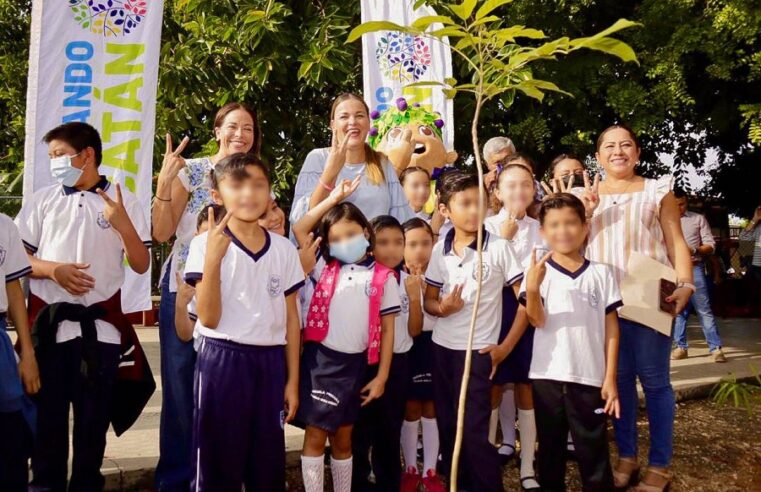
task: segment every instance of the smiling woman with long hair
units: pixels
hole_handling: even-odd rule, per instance
[[[360,96],[346,92],[335,99],[332,106],[330,126],[332,131],[331,147],[312,150],[307,156],[297,179],[291,215],[291,223],[295,223],[309,210],[326,198],[337,182],[361,176],[360,187],[346,200],[357,206],[369,221],[380,215],[391,215],[402,223],[414,215],[408,204],[394,168],[386,158],[372,149],[366,142],[371,123],[368,106]]]

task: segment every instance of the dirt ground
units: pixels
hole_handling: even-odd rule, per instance
[[[761,401],[757,398],[752,405],[752,415],[748,415],[747,411],[719,405],[709,400],[698,400],[677,404],[675,425],[673,470],[675,475],[671,488],[672,492],[761,492]],[[513,462],[504,467],[503,482],[506,491],[520,491],[518,470]],[[639,421],[640,449],[640,459],[644,465],[647,455],[646,415],[642,410]],[[581,490],[576,465],[570,462],[566,477],[569,492]],[[289,490],[302,491],[300,468],[291,468],[288,473]],[[615,445],[611,444],[612,460],[615,464]],[[326,470],[326,477],[329,481],[329,466]],[[331,490],[330,485],[326,483],[326,490]]]

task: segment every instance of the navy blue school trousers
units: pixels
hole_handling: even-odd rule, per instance
[[[394,353],[388,379],[382,397],[360,409],[359,416],[352,431],[352,449],[353,457],[352,490],[356,492],[371,490],[395,492],[399,490],[401,478],[400,437],[410,379],[408,353]],[[363,386],[377,376],[378,364],[368,367]],[[371,486],[369,479],[371,464],[375,479],[375,487]]]
[[[566,437],[569,431],[573,440],[584,492],[605,492],[613,490],[613,480],[609,456],[609,449],[607,435],[607,416],[604,412],[605,401],[601,398],[601,388],[582,384],[536,378],[532,383],[538,442],[537,467],[538,480],[544,492],[565,492],[566,452]]]
[[[283,491],[285,486],[284,394],[286,378],[285,346],[261,346],[240,344],[229,341],[205,337],[201,341],[197,359],[194,384],[193,475],[190,490],[214,492],[240,492],[243,484],[248,491]]]
[[[33,398],[37,406],[37,431],[32,459],[32,470],[33,478],[28,490],[35,491],[65,492],[67,488],[68,456],[69,452],[69,409],[73,406],[73,452],[71,478],[68,487],[68,491],[99,491],[104,487],[104,478],[100,472],[106,444],[106,434],[110,424],[111,409],[121,348],[119,344],[97,343],[98,356],[101,360],[97,371],[90,380],[82,373],[83,355],[82,337],[64,342],[52,344],[37,352],[41,389]]]
[[[488,440],[488,433],[491,410],[491,394],[492,382],[489,378],[491,371],[491,357],[487,354],[480,354],[474,349],[472,356],[472,362],[465,411],[463,439],[459,462],[458,489],[473,492],[499,492],[503,491],[500,464],[497,450]],[[457,410],[464,366],[466,351],[449,349],[433,342],[434,367],[433,371],[434,403],[438,425],[441,456],[440,473],[449,476],[452,464],[451,460],[456,434]]]

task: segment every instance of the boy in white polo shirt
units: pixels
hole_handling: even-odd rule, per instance
[[[264,229],[257,222],[267,211],[270,201],[269,170],[256,156],[239,153],[221,160],[212,171],[212,198],[227,209],[225,217],[217,224],[213,210],[209,210],[209,230],[192,239],[185,269],[185,281],[196,286],[196,332],[201,336],[195,372],[193,441],[193,474],[191,490],[212,492],[236,490],[267,491],[285,490],[285,453],[284,424],[294,418],[298,405],[298,385],[300,330],[297,292],[304,283],[304,275],[296,248],[285,238]]]
[[[109,424],[113,417],[112,408],[124,323],[132,330],[121,311],[120,291],[124,278],[124,258],[128,260],[130,268],[139,274],[146,271],[151,263],[148,248],[151,238],[143,211],[132,194],[110,183],[99,171],[102,155],[102,145],[98,131],[86,123],[70,122],[52,129],[42,138],[48,145],[51,173],[58,183],[38,190],[23,206],[16,221],[33,269],[30,284],[29,309],[33,320],[42,309],[49,309],[49,315],[39,317],[46,325],[36,349],[42,387],[36,398],[38,413],[36,444],[32,459],[33,478],[30,490],[66,490],[67,474],[69,405],[74,409],[73,458],[70,488],[76,490],[100,490],[104,482],[100,472]]]
[[[35,394],[39,389],[39,375],[30,333],[24,295],[19,279],[31,273],[31,267],[17,229],[10,218],[0,213],[0,437],[0,490],[11,492],[27,491],[28,461],[31,451],[34,414],[24,394]],[[12,320],[18,336],[21,357],[18,361],[9,336],[6,332],[6,323],[8,314]]]
[[[457,171],[448,173],[442,179],[439,198],[439,207],[442,214],[452,222],[453,228],[434,247],[425,277],[427,285],[424,306],[428,313],[439,318],[433,331],[434,381],[434,402],[438,422],[442,460],[442,474],[449,474],[456,427],[456,417],[471,317],[478,281],[477,230],[483,223],[479,210],[479,186],[477,176]],[[482,252],[483,258],[481,295],[473,343],[473,358],[467,400],[461,456],[460,487],[468,490],[489,491],[502,491],[501,471],[496,448],[488,441],[488,430],[491,411],[491,376],[499,363],[505,358],[506,347],[497,345],[502,315],[502,290],[505,285],[513,285],[516,291],[522,276],[520,264],[516,259],[508,242],[484,231]],[[519,309],[517,316],[525,316],[523,309]]]
[[[539,260],[534,253],[519,296],[520,302],[525,306],[529,320],[536,328],[529,376],[532,380],[538,435],[538,477],[543,491],[565,491],[566,437],[569,430],[574,443],[584,490],[594,491],[613,490],[613,484],[606,431],[607,414],[619,416],[616,376],[619,332],[617,310],[622,305],[620,293],[611,268],[607,265],[587,260],[580,252],[587,232],[584,206],[578,198],[568,193],[558,193],[542,202],[539,214],[542,234],[551,251]]]

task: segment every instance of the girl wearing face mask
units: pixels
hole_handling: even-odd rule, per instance
[[[346,179],[362,178],[359,187],[348,200],[359,208],[368,221],[380,215],[391,215],[402,223],[415,215],[409,206],[392,164],[380,154],[376,153],[366,142],[371,123],[368,106],[360,96],[347,93],[339,96],[334,100],[331,111],[331,122],[332,138],[330,147],[312,150],[307,156],[296,183],[290,222],[295,223],[330,194],[336,185]]]
[[[502,436],[499,452],[504,463],[515,456],[515,407],[518,406],[518,423],[521,439],[521,457],[520,476],[523,490],[539,490],[539,485],[535,478],[533,467],[536,433],[531,385],[528,377],[532,353],[534,328],[528,324],[523,307],[519,307],[513,288],[505,287],[503,293],[502,330],[500,336],[500,343],[508,339],[509,354],[498,368],[493,378],[494,390],[492,397],[493,410],[490,428],[490,439],[493,443],[496,436],[497,420],[501,422]],[[533,204],[536,190],[533,174],[524,163],[508,163],[498,174],[495,196],[501,206],[497,214],[485,219],[486,229],[511,243],[517,260],[521,262],[524,271],[529,267],[533,247],[541,245],[540,226],[538,221],[528,216],[527,209]]]
[[[170,135],[165,136],[167,145],[152,207],[153,238],[161,243],[175,237],[170,257],[164,265],[161,277],[161,299],[159,315],[160,341],[162,359],[161,372],[164,383],[162,394],[162,409],[160,433],[160,457],[156,472],[156,484],[158,489],[188,488],[191,476],[191,451],[193,384],[193,373],[195,358],[192,342],[183,342],[177,337],[174,323],[177,285],[176,279],[182,276],[189,249],[189,245],[195,234],[198,213],[211,202],[211,188],[210,173],[216,163],[231,154],[251,152],[258,156],[261,148],[261,134],[255,110],[239,103],[229,103],[219,109],[214,120],[214,131],[219,150],[213,156],[185,159],[181,155],[189,141],[187,137],[174,149]]]
[[[300,243],[319,224],[320,246],[322,259],[311,276],[319,279],[315,285],[303,332],[304,346],[301,365],[300,390],[301,400],[296,420],[305,426],[302,460],[303,481],[306,492],[322,491],[324,486],[324,454],[326,441],[331,440],[331,467],[334,491],[349,492],[352,481],[352,429],[360,408],[382,396],[389,376],[394,346],[395,316],[401,311],[399,289],[393,270],[376,262],[371,253],[375,239],[372,227],[356,205],[344,202],[360,185],[361,177],[356,177],[354,181],[344,180],[337,184],[328,197],[309,211],[292,229]],[[363,385],[368,365],[378,364],[377,375]]]

